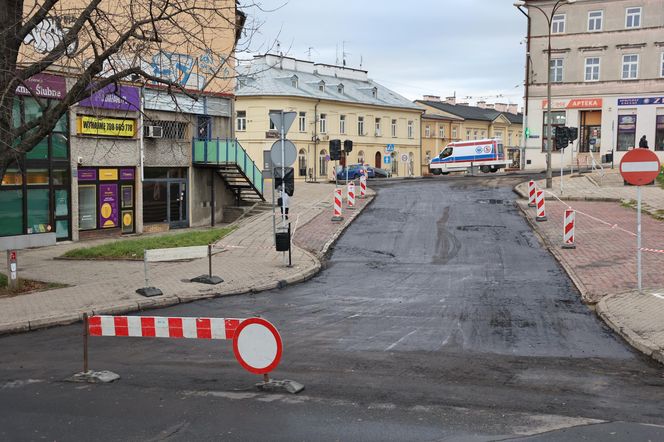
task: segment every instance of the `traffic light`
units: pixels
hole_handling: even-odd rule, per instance
[[[330,156],[330,160],[340,160],[341,156],[341,141],[338,139],[332,139],[334,140],[330,140],[329,144]]]
[[[345,140],[344,143],[344,149],[345,153],[349,153],[351,152],[353,147],[353,143],[352,140]]]
[[[568,130],[569,140],[570,144],[574,142],[578,137],[578,128],[576,127],[569,127]]]
[[[526,126],[524,133],[525,138],[528,139],[530,135],[530,129],[527,127]]]
[[[569,128],[562,126],[555,126],[553,135],[555,139],[553,146],[554,150],[558,150],[566,148],[569,144]]]
[[[277,189],[285,182],[285,186],[284,190],[289,196],[293,196],[294,190],[294,169],[291,167],[287,167],[283,168],[285,173],[285,181],[282,177],[282,167],[275,167],[273,171],[274,181],[274,188]]]

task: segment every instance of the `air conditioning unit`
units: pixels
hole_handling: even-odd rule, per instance
[[[162,126],[147,126],[146,129],[146,135],[144,135],[148,138],[162,138],[163,136],[163,130]]]

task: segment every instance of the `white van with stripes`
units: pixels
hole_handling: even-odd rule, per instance
[[[478,167],[483,173],[495,172],[502,168],[507,167],[513,162],[506,158],[503,145],[501,139],[484,139],[480,140],[459,141],[450,143],[435,157],[429,162],[429,172],[435,175],[444,174],[455,171],[465,171],[472,167]]]

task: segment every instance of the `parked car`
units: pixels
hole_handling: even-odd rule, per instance
[[[367,166],[360,164],[352,164],[348,166],[348,168],[344,167],[339,169],[337,172],[337,180],[346,180],[347,177],[350,180],[354,180],[359,178],[362,173],[362,169],[367,170]],[[371,174],[367,174],[368,177],[371,177]]]
[[[380,168],[375,168],[371,166],[367,166],[368,177],[371,178],[386,178],[390,176],[390,172],[387,170]]]

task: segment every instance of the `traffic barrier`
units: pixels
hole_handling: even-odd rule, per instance
[[[88,367],[88,337],[135,337],[140,338],[203,339],[232,340],[234,354],[239,364],[249,372],[263,375],[265,384],[270,382],[268,374],[277,367],[281,358],[283,347],[280,335],[274,326],[267,320],[255,317],[246,319],[230,318],[131,316],[116,316],[98,315],[88,316],[84,313],[84,351],[83,372],[76,375],[80,380],[91,380],[84,378],[100,372],[91,372]]]
[[[343,221],[342,210],[342,193],[341,189],[337,188],[334,191],[334,213],[331,221]]]
[[[563,243],[562,248],[567,249],[574,249],[575,247],[574,231],[575,225],[575,211],[569,207],[567,210],[566,208],[564,213],[563,232]]]
[[[354,209],[355,207],[355,185],[352,181],[348,183],[347,192],[347,205],[348,209]]]
[[[360,193],[359,197],[360,199],[364,199],[366,197],[367,179],[366,175],[364,174],[360,176]]]
[[[537,212],[536,221],[540,222],[547,221],[545,209],[545,203],[544,192],[540,190],[536,190],[536,198]]]
[[[536,207],[536,192],[537,190],[535,181],[531,180],[530,180],[528,184],[528,193],[529,197],[528,204],[529,207]]]

